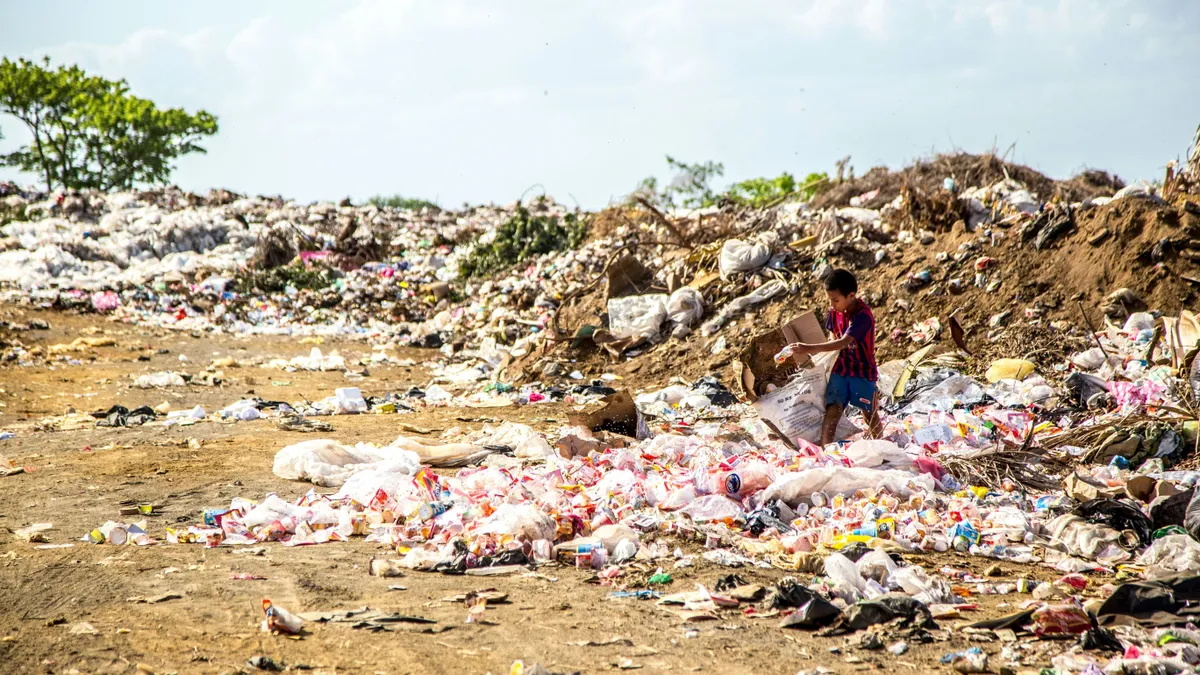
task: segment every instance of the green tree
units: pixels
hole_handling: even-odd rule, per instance
[[[798,184],[790,173],[785,172],[775,178],[755,178],[733,184],[721,197],[733,203],[756,207],[760,207],[794,198],[806,201],[814,196],[819,191],[828,185],[828,176],[824,173],[810,173],[804,180],[804,184]]]
[[[76,65],[52,68],[48,57],[38,64],[25,59],[0,59],[0,112],[8,113],[26,125],[33,139],[29,145],[0,157],[0,164],[40,175],[50,190],[60,186],[69,188],[128,189],[139,183],[167,183],[177,158],[193,152],[205,152],[199,141],[217,132],[217,119],[205,110],[191,114],[180,108],[159,109],[153,102],[130,95],[127,82],[88,75]]]
[[[675,171],[675,175],[661,192],[658,188],[658,180],[653,176],[643,179],[638,188],[629,196],[631,202],[641,198],[659,207],[666,208],[682,207],[689,208],[701,208],[714,204],[718,196],[713,190],[710,184],[713,179],[722,176],[724,172],[723,164],[711,161],[697,164],[687,164],[667,155],[666,160],[669,168]]]

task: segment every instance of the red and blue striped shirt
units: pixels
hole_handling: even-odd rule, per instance
[[[849,335],[854,339],[854,343],[841,350],[833,367],[833,373],[846,377],[854,377],[877,381],[878,373],[875,355],[875,321],[871,309],[859,299],[856,308],[847,313],[831,310],[827,318],[825,328],[837,338]]]

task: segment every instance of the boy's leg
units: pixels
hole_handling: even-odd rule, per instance
[[[834,403],[832,404],[827,404],[822,430],[822,447],[826,446],[833,442],[836,436],[837,428],[844,410],[844,406]]]
[[[837,427],[845,407],[848,403],[850,394],[849,379],[834,372],[827,382],[825,399],[826,405],[825,414],[822,429],[822,447],[833,442],[836,436]]]
[[[869,438],[874,439],[881,439],[883,431],[881,421],[878,413],[879,395],[877,390],[872,398],[871,410],[867,413],[868,433]]]

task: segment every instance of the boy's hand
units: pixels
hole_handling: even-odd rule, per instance
[[[774,357],[776,364],[782,366],[790,358],[798,354],[807,354],[811,353],[809,346],[801,343],[791,343],[782,348]]]

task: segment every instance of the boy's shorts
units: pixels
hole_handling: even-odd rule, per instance
[[[874,403],[876,391],[876,383],[865,378],[849,377],[834,373],[830,377],[826,390],[826,406],[839,405],[844,408],[848,405],[856,407],[869,414],[872,410]]]

